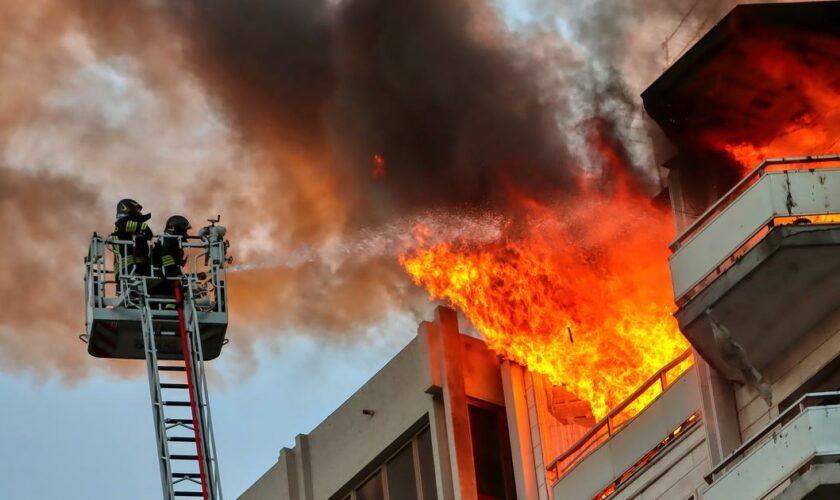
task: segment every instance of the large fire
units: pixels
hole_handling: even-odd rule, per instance
[[[488,346],[500,355],[547,376],[553,384],[562,386],[590,404],[593,415],[599,420],[637,389],[644,381],[688,347],[671,314],[674,309],[667,266],[668,243],[672,234],[670,218],[646,199],[625,189],[616,193],[576,195],[555,206],[545,206],[529,200],[522,202],[524,214],[505,228],[504,236],[495,241],[478,243],[462,240],[428,246],[421,241],[418,248],[400,257],[400,262],[417,283],[423,285],[433,297],[445,300],[461,310],[486,339]],[[652,391],[636,401],[627,413],[636,414],[657,395]]]
[[[735,142],[717,142],[714,146],[724,151],[740,164],[746,174],[765,159],[773,158],[835,154],[840,152],[840,70],[834,63],[825,63],[840,54],[840,39],[797,33],[793,41],[782,35],[778,40],[751,40],[742,42],[740,49],[744,58],[749,59],[753,68],[751,77],[773,91],[763,99],[755,98],[753,105],[765,109],[780,108],[772,116],[785,119],[774,123],[765,123],[765,130],[748,139]],[[826,57],[815,58],[811,55],[805,56],[797,50],[797,44],[805,44],[815,47],[821,47]]]

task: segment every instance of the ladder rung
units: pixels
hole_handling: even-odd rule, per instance
[[[159,372],[160,371],[186,371],[186,367],[182,366],[160,365],[158,367]]]
[[[194,425],[194,423],[193,419],[189,418],[166,418],[165,421],[166,424],[185,424]]]
[[[195,442],[195,437],[188,437],[174,436],[172,437],[167,437],[167,440],[171,442]]]
[[[177,496],[186,497],[202,497],[204,496],[203,492],[196,492],[178,491],[174,491],[174,496],[179,497]]]
[[[198,459],[197,455],[177,454],[171,454],[169,459],[176,460],[196,460]]]
[[[186,407],[190,406],[190,402],[186,401],[164,401],[162,405],[167,406]]]
[[[160,386],[164,389],[187,389],[189,388],[189,384],[173,383],[161,383]]]
[[[186,472],[173,472],[172,474],[173,478],[191,478],[196,479],[200,478],[200,473]]]

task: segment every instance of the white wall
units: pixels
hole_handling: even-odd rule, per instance
[[[837,310],[822,321],[797,344],[767,369],[763,375],[772,386],[772,407],[768,408],[767,404],[758,395],[757,391],[749,386],[735,386],[735,396],[742,439],[746,440],[760,430],[779,414],[778,404],[792,394],[827,364],[840,355],[840,310]]]
[[[432,384],[430,369],[429,351],[419,337],[413,340],[361,388],[307,435],[299,435],[295,448],[289,451],[292,465],[279,461],[239,498],[243,500],[304,500],[327,499],[349,481],[410,428],[433,410],[433,396],[425,392]],[[281,490],[288,491],[287,484],[296,480],[300,488],[297,498],[286,496]],[[363,410],[373,410],[373,415],[363,414]]]
[[[448,311],[441,321],[439,310],[435,321],[422,323],[415,338],[363,386],[328,417],[307,435],[298,435],[294,449],[283,451],[278,462],[241,496],[240,500],[326,500],[352,482],[364,479],[359,476],[378,464],[386,454],[427,423],[431,428],[438,486],[438,497],[442,500],[457,498],[453,492],[452,445],[447,434],[447,420],[451,413],[444,403],[444,386],[447,382],[446,370],[457,370],[462,377],[462,397],[505,406],[498,357],[480,340],[458,333],[454,311]],[[439,335],[458,335],[446,348]],[[460,439],[470,439],[468,430]],[[454,351],[446,356],[441,355],[447,349]],[[442,321],[446,321],[447,328],[440,328]],[[364,414],[362,410],[369,410],[373,415]],[[466,416],[466,404],[461,412]],[[452,363],[444,368],[441,363]]]
[[[294,457],[291,449],[284,448],[280,453],[277,463],[273,466],[249,488],[243,494],[240,498],[257,499],[288,500],[296,500],[298,495]]]
[[[327,498],[342,486],[410,428],[432,410],[432,396],[424,392],[431,384],[428,353],[416,338],[367,383],[309,434],[309,466],[312,472],[312,492],[315,499]],[[374,416],[369,416],[362,413],[365,409],[374,411]]]

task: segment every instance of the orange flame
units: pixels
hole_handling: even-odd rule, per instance
[[[726,152],[741,165],[746,174],[766,159],[788,157],[835,154],[840,153],[840,89],[838,85],[840,70],[832,63],[815,65],[813,60],[806,57],[798,56],[796,52],[784,49],[783,44],[794,42],[758,40],[744,44],[743,50],[756,69],[755,79],[776,90],[763,105],[787,112],[788,120],[780,123],[770,123],[766,126],[775,130],[772,134],[741,142],[717,144],[717,148]],[[837,54],[840,50],[840,40],[812,37],[812,45],[824,48],[826,54]]]
[[[589,404],[594,416],[600,419],[637,389],[646,379],[689,347],[671,314],[674,308],[667,266],[670,218],[642,197],[621,189],[616,195],[583,195],[551,208],[528,200],[522,220],[508,225],[505,236],[492,242],[457,241],[430,246],[420,243],[416,249],[400,257],[400,262],[416,283],[423,285],[434,298],[445,300],[461,310],[486,339],[488,346],[500,355],[547,376],[554,385],[561,385]],[[638,412],[659,394],[649,391],[625,412],[626,418]],[[670,375],[673,377],[691,364],[686,363]]]

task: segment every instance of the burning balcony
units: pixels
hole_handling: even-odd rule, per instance
[[[837,28],[840,23],[840,5],[836,2],[739,5],[651,85],[642,95],[646,110],[679,152],[666,163],[678,184],[671,192],[679,214],[694,219],[763,160],[770,158],[823,155],[837,152],[840,129],[840,38]]]
[[[697,430],[700,420],[697,372],[692,367],[683,372],[685,365],[691,362],[691,351],[688,350],[661,369],[643,384],[629,397],[593,426],[547,467],[552,484],[553,498],[603,498],[626,486],[630,479],[655,460],[665,454],[693,430]],[[655,396],[639,414],[628,411],[639,398],[652,399],[644,395]]]
[[[840,94],[837,87],[840,80],[840,2],[805,3],[741,5],[737,7],[642,94],[648,112],[679,151],[666,165],[671,169],[671,198],[680,234],[671,246],[670,262],[673,290],[679,309],[675,315],[683,333],[703,357],[729,380],[760,379],[760,373],[839,305],[840,299],[834,292],[840,284],[840,162]]]

